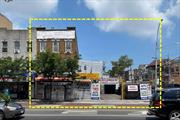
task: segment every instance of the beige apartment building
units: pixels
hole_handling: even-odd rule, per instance
[[[13,28],[12,23],[7,17],[0,13],[0,28],[7,28],[5,29],[11,30]]]

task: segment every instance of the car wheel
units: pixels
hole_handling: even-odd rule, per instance
[[[180,120],[180,111],[179,110],[176,110],[172,111],[169,115],[169,120]]]
[[[1,110],[0,113],[0,120],[4,120],[4,114]]]

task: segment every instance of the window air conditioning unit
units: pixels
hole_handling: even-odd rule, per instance
[[[71,50],[72,49],[68,49],[67,48],[66,53],[70,54],[71,52],[72,54]]]
[[[14,54],[19,54],[20,52],[20,50],[18,49],[14,49]]]

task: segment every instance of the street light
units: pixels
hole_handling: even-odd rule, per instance
[[[159,21],[157,32],[156,39],[155,53],[155,77],[154,86],[156,91],[157,83],[157,52],[158,46],[158,42],[159,38],[158,40],[159,33],[160,23]],[[161,19],[161,23],[163,20],[164,19]]]

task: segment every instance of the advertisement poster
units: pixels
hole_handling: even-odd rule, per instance
[[[140,84],[140,95],[142,100],[147,100],[148,98],[148,84]]]
[[[100,98],[100,82],[98,81],[92,81],[91,86],[91,99],[95,100],[99,100]]]

